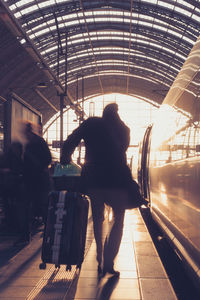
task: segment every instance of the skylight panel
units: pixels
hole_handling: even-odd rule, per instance
[[[18,12],[13,15],[17,18],[21,17],[21,13],[19,12]]]
[[[36,22],[43,21],[43,17],[41,16],[39,17],[38,17],[29,21],[29,25]],[[23,25],[22,24],[22,26],[23,26]]]
[[[93,11],[85,11],[84,14],[86,17],[89,16],[93,16]],[[78,16],[80,15],[79,11],[78,14],[77,12]],[[83,14],[82,11],[81,14]]]
[[[175,11],[179,12],[179,13],[183,14],[188,17],[192,14],[189,12],[188,11],[188,10],[181,8],[177,6],[176,8],[175,6]]]
[[[101,35],[110,37],[111,36],[116,36],[117,39],[119,39],[121,35],[122,37],[122,32],[112,31],[96,31],[98,32],[93,31],[95,32],[90,32],[90,37],[95,36],[99,36],[97,37],[101,36]],[[80,33],[82,34],[77,34],[69,38],[72,40],[70,41],[74,41],[79,39],[80,38],[88,38],[88,33],[82,33],[84,34]],[[129,36],[129,33],[125,33],[125,35]]]
[[[146,25],[144,26],[148,25],[149,27],[150,23],[148,22],[139,20],[138,23],[141,25]],[[151,25],[152,25],[152,24],[151,23]]]
[[[200,10],[197,6],[195,9],[195,12],[200,13]]]
[[[56,63],[50,64],[50,68],[54,68],[52,67],[57,66],[57,61]],[[59,61],[59,63],[60,65],[65,63],[65,60],[63,59]]]
[[[107,15],[111,15],[111,16],[115,15],[119,16],[123,16],[123,11],[117,10],[113,10],[113,9],[111,10],[94,10],[93,9],[92,14],[96,16],[97,15],[104,15],[102,16]],[[126,13],[128,14],[126,15],[130,17],[130,13]],[[90,12],[85,12],[85,16],[86,15]],[[126,11],[124,14],[125,16]]]
[[[121,67],[123,68],[128,66],[128,64],[120,63],[116,62],[118,63],[113,64],[113,61],[107,62],[107,63],[99,61],[97,63],[97,67],[103,67],[101,66],[110,67],[110,70],[115,69],[116,66]],[[142,67],[134,65],[134,69],[139,70],[146,71],[152,73],[152,69]],[[84,70],[86,70],[92,68],[96,69],[95,68],[96,65],[93,63],[89,64],[86,64],[88,65],[82,67],[81,69]],[[160,77],[160,76],[162,77],[164,76],[162,72],[158,72],[154,70],[153,69],[153,73]],[[80,68],[76,68],[72,70],[71,70],[68,75],[73,74],[75,72],[79,71],[80,69]],[[173,76],[172,76],[168,74],[168,78],[174,79]],[[62,73],[63,75],[65,74],[63,73]],[[62,76],[61,73],[60,75]]]
[[[191,44],[192,45],[193,45],[195,41],[194,41],[191,39],[185,36],[183,36],[183,40],[184,40]]]
[[[28,14],[30,12],[34,12],[32,11],[38,10],[38,6],[36,5],[32,5],[34,6],[31,6],[25,9],[22,9],[21,12],[22,15]]]
[[[161,26],[159,25],[153,24],[153,28],[155,28],[163,31],[167,31],[167,28],[165,26]]]
[[[183,34],[181,34],[173,30],[169,29],[168,32],[173,35],[179,38],[182,38]]]
[[[200,23],[200,16],[198,16],[195,14],[194,13],[191,17],[191,18]]]
[[[147,16],[140,14],[141,17],[142,15],[142,17],[147,19],[151,21],[153,20],[153,17],[149,16]]]
[[[112,54],[115,55],[117,54],[122,55],[125,51],[126,55],[130,54],[129,53],[128,49],[125,49],[126,51],[122,48],[115,49],[109,48],[106,49],[102,48],[101,49],[97,48],[97,50],[95,47],[94,52],[95,53],[93,54],[98,55]],[[83,50],[85,51],[81,51],[77,53],[76,53],[67,59],[72,60],[77,59],[74,57],[79,57],[77,58],[83,57],[81,58],[85,57],[89,57],[87,56],[89,55],[87,50]],[[132,54],[133,53],[135,54],[135,50],[134,53],[132,50]],[[92,57],[92,53],[90,53],[91,55]]]
[[[44,50],[45,51],[41,51],[41,53],[42,55],[47,54],[50,52],[55,51],[53,50],[57,51],[57,47],[58,49],[57,45],[55,46],[53,46],[49,48]]]
[[[124,11],[124,16],[128,17],[129,19],[131,15],[131,13],[130,12]]]
[[[48,0],[50,1],[46,1],[38,3],[38,6],[41,8],[43,8],[57,3],[56,2],[55,0]]]
[[[32,4],[30,3],[35,4],[35,1],[25,0],[20,0],[22,1],[18,1],[17,0],[16,5],[18,8],[25,5],[26,4],[27,4],[31,5]]]
[[[128,62],[121,60],[112,59],[109,59],[105,60],[99,60],[97,61],[97,65],[102,66],[110,66],[108,65],[115,66],[128,66]],[[141,70],[145,69],[149,71],[153,71],[151,69],[142,67],[143,66],[138,66],[134,64],[132,64],[130,65],[135,67],[133,68],[141,69]],[[81,68],[86,68],[95,67],[95,63],[93,62],[91,62]],[[167,67],[169,67],[169,65],[168,64],[164,64],[162,61],[158,62],[162,65],[164,65]],[[177,72],[178,70],[178,69],[173,67],[170,65],[170,68]],[[70,70],[69,73],[73,72],[78,70],[80,68],[75,68],[77,69]],[[156,59],[152,59],[148,61],[150,62],[153,61],[157,62],[157,60]],[[61,60],[60,63],[61,64],[65,62],[64,60]],[[52,67],[58,64],[55,64],[57,63],[53,64],[50,66]],[[154,73],[159,74],[161,73],[154,71]],[[173,76],[169,74],[169,77],[173,77]],[[146,56],[142,56],[145,58],[146,60]]]
[[[46,29],[40,30],[40,31],[35,33],[36,38],[37,37],[42,35],[50,31],[49,28],[44,28]],[[50,28],[56,30],[56,26],[54,26],[52,27]]]
[[[194,7],[195,6],[189,3],[188,2],[188,1],[181,0],[177,0],[177,3],[179,3],[183,5],[188,7],[189,8],[193,9]]]
[[[15,10],[17,8],[15,4],[14,4],[10,6],[9,5],[10,10]]]
[[[164,1],[162,1],[158,0],[158,5],[165,7],[172,10],[174,9],[175,5],[173,5]]]
[[[100,72],[100,76],[107,75],[107,74],[110,75],[120,74],[122,76],[126,76],[127,78],[127,73],[123,72],[125,71],[119,70],[103,70]],[[153,83],[155,84],[155,80],[153,80],[149,78],[145,77],[145,78],[140,76],[136,74],[131,74],[130,72],[129,76],[132,77]],[[98,74],[91,74],[93,75],[88,75],[84,76],[85,80],[87,78],[93,78],[98,76]],[[169,87],[169,84],[166,83],[158,79],[156,79],[156,83],[157,82],[161,84],[167,86],[165,87]],[[69,80],[69,85],[72,82],[76,82],[76,80],[71,80],[70,82]],[[62,73],[62,77],[63,76],[66,74]]]
[[[152,3],[153,4],[157,4],[157,0],[149,0],[148,2]]]
[[[167,30],[166,27],[166,23],[162,26],[160,22],[160,25],[157,25],[155,22],[153,25],[153,28],[157,28],[163,30],[161,31],[166,31]],[[138,23],[139,24],[145,26],[151,27],[152,25],[152,23],[147,21],[143,21],[139,20]]]
[[[69,2],[71,0],[56,0],[56,4],[57,3]]]
[[[31,33],[36,32],[39,30],[40,30],[40,28],[44,27],[44,24],[46,23],[43,22],[41,23],[40,24],[36,26],[31,28],[32,29],[26,31],[28,32],[26,33],[33,32]]]
[[[97,65],[97,67],[107,66],[112,67],[120,66],[124,67],[123,61],[122,63],[119,63],[118,61],[114,63],[114,61],[108,62],[103,61],[102,63],[102,61],[98,61],[97,64],[95,63],[91,63],[84,66],[78,68],[74,68],[68,72],[68,74],[69,76],[72,72],[72,74],[80,70],[80,69],[85,70],[90,69],[88,68],[92,68],[96,69],[96,65]],[[127,68],[127,65],[126,66]]]
[[[20,42],[22,45],[26,43],[26,40],[25,39],[21,39]]]
[[[31,39],[34,39],[36,37],[35,34],[33,34],[29,35],[30,40]]]
[[[133,51],[131,56],[133,57],[133,56],[137,58],[141,58],[143,61],[148,60],[148,61],[157,63],[158,61],[158,59],[154,58],[148,58],[142,53],[137,52]],[[112,49],[108,49],[111,51],[104,51],[104,49],[98,49],[95,51],[94,49],[94,54],[96,55],[103,54],[101,55],[110,54],[121,54],[123,53],[123,49],[121,48],[119,49],[122,51],[113,51]],[[78,52],[76,55],[79,58],[87,57],[88,55],[87,51],[85,51],[79,54]],[[160,60],[159,62],[162,66],[169,67],[169,64],[164,62]],[[177,72],[178,70],[179,69],[175,67],[170,65],[170,68],[175,71]],[[75,59],[74,56],[73,56],[68,59],[70,61]],[[127,49],[125,49],[127,51],[124,51],[127,56],[129,53]],[[91,56],[92,58],[92,54],[91,52]],[[107,60],[105,61],[110,61],[108,60]]]

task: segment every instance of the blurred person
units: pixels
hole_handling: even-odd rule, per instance
[[[83,166],[81,175],[83,186],[83,192],[88,194],[91,201],[93,220],[94,233],[97,249],[98,273],[103,275],[107,272],[119,277],[119,272],[114,269],[114,260],[118,252],[120,246],[123,230],[125,209],[123,204],[130,196],[130,188],[132,180],[132,176],[130,170],[127,165],[126,153],[130,140],[130,130],[119,117],[118,112],[118,106],[115,102],[107,105],[104,109],[102,117],[90,117],[86,120],[68,136],[67,140],[64,142],[61,155],[61,164],[67,164],[71,162],[71,156],[77,146],[82,138],[84,140],[86,149],[85,158],[85,162]],[[105,242],[103,247],[102,231],[104,218],[104,212],[105,204],[111,205],[113,212],[113,223],[106,237]],[[103,261],[103,270],[102,267],[102,259]]]
[[[13,141],[6,152],[0,156],[0,161],[1,183],[1,187],[5,217],[5,220],[8,226],[12,230],[19,230],[21,231],[19,211],[20,204],[23,198],[23,183],[22,179],[23,169],[23,160],[22,156],[23,152],[23,147],[21,143],[17,141]]]
[[[24,179],[26,196],[27,200],[27,204],[29,208],[29,212],[31,212],[32,216],[29,213],[27,224],[30,222],[30,218],[41,217],[43,218],[43,221],[45,221],[47,211],[47,207],[48,195],[50,183],[49,172],[48,167],[51,162],[51,154],[49,148],[47,144],[43,138],[37,134],[33,132],[33,124],[28,122],[24,125],[23,132],[25,140],[24,151],[24,169],[23,173]],[[28,227],[26,238],[29,239],[30,237],[30,224],[25,227]]]
[[[23,147],[22,143],[18,141],[14,141],[14,143],[13,141],[8,149],[9,150],[5,152],[4,159],[5,167],[7,167],[13,172],[18,174],[22,174],[23,170],[23,157],[22,159],[23,153]]]

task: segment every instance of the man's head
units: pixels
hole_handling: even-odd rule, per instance
[[[31,123],[32,122],[25,122],[24,125],[24,136],[29,140],[32,135],[33,131],[33,127]]]
[[[118,114],[118,105],[115,103],[111,103],[107,105],[106,105],[103,111],[103,118],[109,119],[107,118],[113,118],[113,117],[115,118]]]

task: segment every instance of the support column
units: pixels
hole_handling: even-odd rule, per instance
[[[4,153],[8,149],[11,143],[11,124],[12,106],[12,98],[11,94],[8,94],[6,98],[8,100],[3,104],[4,110],[4,134],[3,149]]]
[[[63,115],[64,99],[64,94],[60,94],[60,149],[62,148],[63,142]],[[61,156],[61,150],[60,152],[60,158]]]

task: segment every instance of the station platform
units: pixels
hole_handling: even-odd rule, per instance
[[[98,278],[96,256],[96,247],[93,235],[92,220],[91,218],[88,225],[85,258],[80,271],[73,266],[71,272],[67,271],[63,265],[60,269],[55,269],[54,265],[47,265],[46,270],[40,270],[39,266],[41,259],[42,231],[35,234],[30,244],[25,247],[9,260],[7,264],[1,267],[0,272],[0,299],[9,300],[35,299],[36,300],[79,300],[83,299],[114,300],[173,300],[177,299],[175,294],[152,241],[145,224],[138,209],[126,211],[124,229],[122,241],[118,255],[115,262],[115,268],[120,271],[120,278],[108,275],[102,278]],[[108,220],[104,226],[109,226]]]

